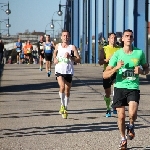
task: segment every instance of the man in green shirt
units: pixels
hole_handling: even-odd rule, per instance
[[[127,149],[127,139],[131,140],[133,139],[135,135],[134,128],[134,123],[137,118],[137,113],[139,102],[140,97],[139,84],[139,74],[141,74],[145,75],[149,73],[149,66],[146,62],[145,55],[143,51],[142,50],[132,46],[133,38],[133,34],[132,30],[128,29],[126,30],[125,30],[122,37],[122,41],[124,42],[124,46],[121,50],[116,51],[110,60],[108,65],[106,69],[103,73],[103,78],[105,79],[109,78],[116,72],[117,72],[116,81],[114,87],[115,87],[112,107],[114,107],[117,109],[118,117],[118,125],[121,135],[121,140],[120,144],[119,149],[124,150],[122,149]],[[126,140],[125,131],[125,106],[129,106],[129,123],[127,126],[127,138]]]

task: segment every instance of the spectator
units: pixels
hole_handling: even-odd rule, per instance
[[[106,46],[108,44],[106,40],[105,41],[105,37],[102,37],[101,41],[101,45]]]
[[[3,54],[3,61],[2,59],[4,65],[5,63],[6,65],[7,55],[7,51],[4,47]]]
[[[2,62],[3,54],[4,44],[2,40],[0,38],[0,65]]]

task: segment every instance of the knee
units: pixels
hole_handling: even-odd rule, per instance
[[[125,120],[126,115],[124,114],[126,113],[118,113],[118,119],[123,120]]]
[[[137,114],[135,113],[131,113],[130,111],[129,116],[129,118],[132,119],[134,118],[134,120],[137,119]]]
[[[63,85],[60,86],[60,91],[63,92],[65,91],[65,86]]]

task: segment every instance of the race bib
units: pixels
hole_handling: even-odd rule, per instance
[[[133,80],[137,79],[136,78],[135,73],[134,75],[134,70],[132,69],[122,69],[122,79]]]
[[[17,50],[17,52],[20,52],[22,50]]]
[[[59,57],[58,60],[59,63],[68,63],[69,61],[69,59],[63,57]]]
[[[51,50],[51,46],[47,46],[46,45],[45,50]]]
[[[27,48],[27,53],[31,53],[31,49],[29,48]]]
[[[43,50],[43,46],[40,46],[40,50]]]

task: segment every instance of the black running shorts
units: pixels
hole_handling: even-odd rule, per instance
[[[106,89],[110,88],[112,84],[113,84],[115,79],[116,79],[116,73],[114,73],[110,78],[106,79],[103,78],[103,85],[104,89]]]
[[[39,50],[38,52],[39,56],[41,56],[44,60],[44,53],[41,52],[44,50]]]
[[[134,101],[138,103],[139,105],[140,95],[140,90],[134,89],[118,88],[115,87],[114,90],[114,94],[112,107],[115,108],[123,106],[128,106],[128,104],[130,101]]]
[[[67,81],[69,83],[73,82],[72,81],[72,74],[65,74],[57,73],[55,74],[56,76],[56,80],[57,78],[57,77],[62,76],[66,82]]]
[[[48,61],[52,61],[52,53],[48,54],[50,53],[45,53],[45,60]]]

